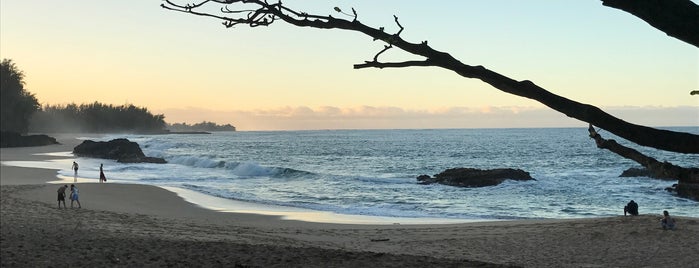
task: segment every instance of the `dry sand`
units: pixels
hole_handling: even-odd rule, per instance
[[[186,202],[176,194],[158,187],[142,185],[79,183],[82,208],[58,209],[56,199],[58,185],[45,183],[56,178],[56,170],[13,167],[2,165],[0,178],[1,202],[0,233],[1,267],[131,266],[218,267],[491,267],[512,266],[535,267],[699,267],[699,218],[678,218],[678,230],[666,231],[661,229],[658,222],[659,215],[570,220],[532,220],[433,225],[360,225],[317,223],[285,220],[273,216],[217,212]],[[68,136],[57,138],[64,144],[40,147],[1,149],[2,161],[19,160],[47,160],[53,157],[36,153],[69,151],[79,142]]]

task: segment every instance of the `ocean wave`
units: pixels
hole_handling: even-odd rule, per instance
[[[112,165],[109,170],[109,172],[117,172],[136,171],[159,171],[160,169],[156,166],[151,166],[143,164],[137,164],[135,165]]]
[[[301,176],[312,175],[312,172],[303,171],[290,168],[276,167],[265,167],[253,162],[243,162],[241,163],[226,163],[224,168],[230,169],[233,174],[237,176],[244,177],[257,177],[261,176],[274,177],[297,177]]]
[[[217,159],[211,156],[188,156],[185,155],[181,156],[168,157],[167,161],[172,164],[177,164],[191,167],[204,168],[220,168],[229,170],[229,172],[238,177],[296,177],[312,175],[314,174],[312,172],[282,167],[266,167],[254,162],[227,162],[223,160]]]
[[[184,165],[193,167],[208,168],[217,168],[224,167],[225,161],[213,159],[209,157],[193,156],[189,156],[186,155],[182,156],[176,156],[167,158],[168,163]]]
[[[141,135],[128,138],[139,143],[146,155],[164,157],[169,164],[127,164],[79,158],[81,176],[97,178],[100,163],[104,162],[106,175],[114,181],[142,182],[150,184],[182,187],[213,196],[256,203],[305,208],[347,214],[406,217],[424,217],[482,219],[562,218],[618,215],[620,206],[634,198],[646,211],[661,211],[669,207],[676,216],[697,215],[698,208],[696,201],[687,200],[662,190],[672,182],[640,178],[617,178],[622,171],[637,164],[611,155],[589,145],[584,128],[565,129],[415,130],[260,132],[216,133],[207,136],[171,135]],[[538,180],[525,182],[508,180],[498,186],[478,188],[461,188],[437,184],[420,186],[414,177],[421,174],[434,174],[453,167],[494,168],[502,165],[525,170]],[[653,152],[661,159],[696,167],[699,157]],[[60,164],[60,174],[71,179],[70,161]]]

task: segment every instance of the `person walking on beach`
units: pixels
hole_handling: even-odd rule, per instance
[[[57,199],[58,201],[58,208],[61,208],[61,202],[63,202],[63,207],[66,208],[67,208],[65,201],[65,190],[66,190],[68,186],[66,185],[59,187],[57,191],[58,195]]]
[[[78,175],[78,171],[79,165],[74,161],[73,160],[72,168],[74,171],[74,182],[78,181],[77,180]]]
[[[103,168],[103,164],[100,164],[100,176],[99,181],[100,183],[108,181],[107,180],[105,174],[104,176]]]
[[[639,214],[638,211],[638,204],[632,200],[624,207],[624,214],[626,217],[627,213],[631,215],[636,216]]]
[[[675,228],[675,219],[670,216],[668,211],[666,210],[664,211],[663,212],[663,218],[661,218],[661,225],[664,230],[671,229],[669,230],[674,230]]]
[[[73,184],[71,184],[71,193],[70,197],[71,201],[71,208],[73,208],[73,203],[76,202],[77,202],[78,206],[78,208],[81,208],[81,205],[79,199],[79,195],[78,188]],[[64,205],[65,207],[65,204]]]

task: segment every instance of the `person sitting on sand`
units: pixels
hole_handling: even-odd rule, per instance
[[[71,208],[73,208],[73,203],[76,202],[77,202],[78,206],[78,208],[81,208],[81,203],[80,205],[79,197],[78,188],[73,185],[75,184],[71,184],[71,193],[70,197],[71,201]]]
[[[58,197],[57,196],[58,204],[58,208],[61,208],[61,202],[63,202],[63,207],[66,208],[67,208],[65,201],[65,190],[66,190],[68,186],[66,185],[59,187],[58,191],[57,189]]]
[[[674,230],[675,228],[675,219],[671,217],[670,218],[669,212],[665,210],[664,212],[663,210],[663,217],[661,220],[661,225],[664,230],[671,229],[669,230]]]
[[[631,215],[636,216],[639,214],[638,211],[638,204],[632,200],[624,207],[624,214],[626,217],[627,213]]]

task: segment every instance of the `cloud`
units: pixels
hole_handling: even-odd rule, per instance
[[[165,109],[155,112],[164,114],[167,122],[173,123],[180,122],[195,123],[203,121],[210,121],[222,124],[232,124],[240,130],[297,130],[320,129],[397,129],[414,128],[418,129],[433,128],[510,128],[543,127],[583,127],[587,124],[569,117],[545,107],[496,106],[470,107],[446,107],[431,109],[409,109],[387,106],[371,106],[345,107],[323,106],[315,108],[304,106],[292,107],[288,106],[270,109],[219,111],[200,108]],[[699,126],[699,108],[690,106],[668,107],[628,107],[608,107],[603,109],[609,113],[632,123],[653,126]]]

